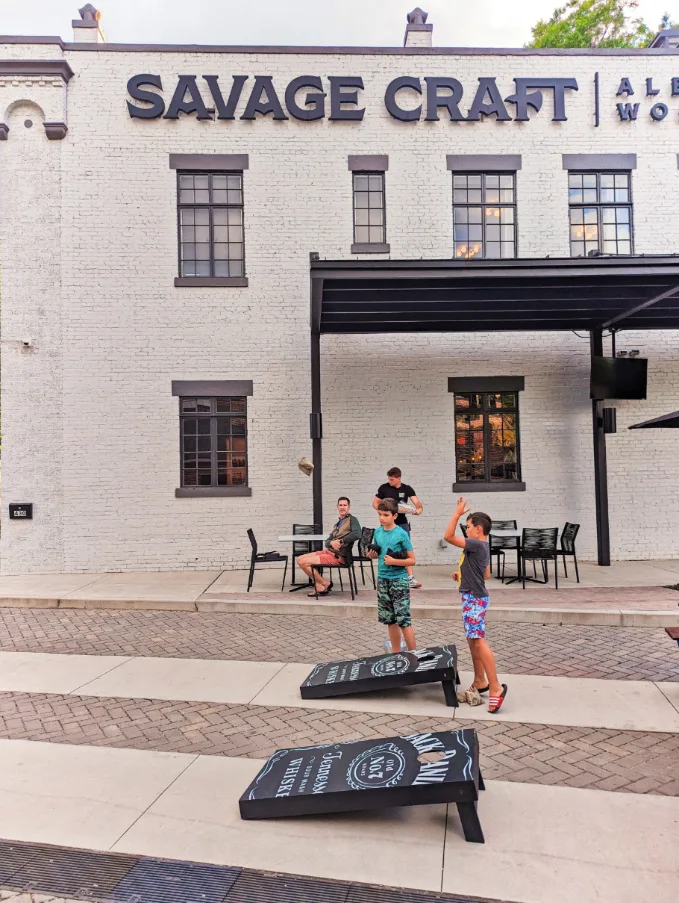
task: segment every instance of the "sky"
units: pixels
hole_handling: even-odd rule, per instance
[[[109,42],[133,43],[267,44],[389,46],[402,46],[407,14],[417,5],[415,0],[241,0],[102,0],[93,4],[102,11],[101,23]],[[555,0],[473,0],[431,0],[421,5],[429,14],[429,23],[434,24],[433,41],[435,46],[487,46],[520,47],[530,39],[531,26],[540,18],[548,18],[559,2]],[[77,10],[87,0],[0,0],[0,35],[59,35],[65,40],[72,40],[71,20],[79,17]],[[665,10],[679,21],[679,0],[639,0],[638,12],[654,30]]]

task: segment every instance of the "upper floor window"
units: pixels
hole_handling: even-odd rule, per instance
[[[181,487],[246,487],[248,483],[247,427],[247,397],[180,397],[181,444]]]
[[[353,181],[354,244],[366,244],[383,245],[386,241],[385,172],[353,172]]]
[[[462,259],[485,258],[516,258],[516,200],[515,173],[453,173],[453,213],[455,258]]]
[[[239,172],[184,172],[178,172],[179,273],[181,277],[244,277],[243,186],[243,174]]]
[[[572,257],[586,257],[595,252],[614,255],[632,255],[632,222],[631,181],[630,172],[615,172],[587,173],[569,172],[570,253]]]

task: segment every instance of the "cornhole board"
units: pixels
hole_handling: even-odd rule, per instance
[[[453,803],[457,805],[466,841],[483,843],[484,839],[476,808],[479,792],[484,786],[480,771],[478,738],[474,728],[436,733],[425,733],[356,742],[278,750],[273,754],[239,800],[241,818],[247,820],[379,809],[404,806]]]
[[[678,647],[679,645],[679,627],[665,627],[665,631],[671,639],[676,640]]]
[[[431,647],[410,652],[384,654],[380,656],[318,664],[300,686],[300,694],[303,699],[318,699],[379,690],[388,690],[428,683],[442,682],[446,705],[456,707],[458,703],[456,692],[457,674],[457,653],[454,644],[440,647]]]

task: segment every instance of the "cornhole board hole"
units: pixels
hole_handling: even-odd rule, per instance
[[[479,792],[484,786],[480,771],[478,739],[474,728],[436,733],[428,733],[356,742],[278,750],[270,758],[239,800],[242,819],[259,819],[380,809],[402,806],[456,803],[467,842],[483,843],[484,839],[476,808]]]
[[[440,647],[432,647],[419,650],[337,662],[318,664],[300,686],[300,694],[303,699],[318,699],[379,690],[387,690],[427,683],[442,682],[446,705],[456,707],[458,703],[456,692],[457,674],[457,653],[454,644]]]

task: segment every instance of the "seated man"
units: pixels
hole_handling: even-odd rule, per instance
[[[361,536],[361,528],[357,518],[350,514],[350,500],[346,497],[339,497],[337,504],[339,518],[326,541],[324,551],[306,553],[297,558],[297,563],[307,576],[315,582],[316,592],[309,593],[309,596],[322,595],[327,595],[333,587],[332,581],[324,580],[315,568],[322,566],[337,566],[346,564],[353,545]]]

